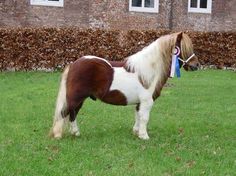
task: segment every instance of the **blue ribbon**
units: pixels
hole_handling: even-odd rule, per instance
[[[180,78],[181,74],[180,73],[180,68],[178,56],[176,56],[176,68],[175,69],[177,78]]]

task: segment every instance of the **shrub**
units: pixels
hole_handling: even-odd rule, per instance
[[[151,30],[143,31],[135,30],[125,31],[93,29],[65,28],[4,28],[0,30],[0,70],[53,70],[63,68],[69,63],[74,61],[84,55],[94,55],[105,58],[109,60],[121,60],[134,53],[140,50],[159,37],[172,32],[167,30]],[[188,35],[192,38],[196,54],[197,54],[202,65],[215,65],[220,68],[224,66],[231,67],[236,67],[236,32],[191,32],[187,31]]]

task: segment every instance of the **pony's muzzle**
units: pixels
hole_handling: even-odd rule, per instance
[[[196,71],[200,69],[200,64],[198,63],[195,65],[189,65],[190,70],[192,71]]]
[[[201,66],[197,56],[194,54],[188,58],[185,62],[183,66],[185,70],[190,71],[195,71],[200,69],[200,65]]]
[[[187,71],[196,71],[200,69],[200,64],[198,63],[194,64],[187,64],[183,65],[183,68]]]

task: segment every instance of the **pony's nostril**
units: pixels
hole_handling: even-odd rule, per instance
[[[198,66],[196,65],[197,66],[190,65],[190,67],[191,71],[195,71],[198,70]]]

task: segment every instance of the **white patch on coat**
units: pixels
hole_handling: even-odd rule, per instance
[[[114,67],[114,71],[113,80],[110,89],[110,91],[114,90],[118,90],[124,94],[127,100],[127,104],[135,104],[139,103],[144,100],[152,98],[152,93],[153,93],[151,89],[145,89],[140,82],[138,78],[138,74],[136,73],[127,72],[123,67]]]
[[[89,55],[85,56],[82,56],[86,59],[97,59],[101,60],[105,62],[110,66],[112,67],[112,65],[105,59],[100,57]]]
[[[160,77],[162,72],[163,60],[162,56],[160,55],[160,51],[158,46],[158,42],[156,41],[145,48],[139,52],[129,57],[127,61],[128,68],[135,71],[141,78],[143,80],[150,86],[150,84],[152,84],[154,80],[157,76]]]
[[[143,88],[141,84],[139,82],[137,74],[127,72],[123,67],[114,67],[114,72],[112,84],[110,88],[110,91],[114,90],[118,90],[124,94],[127,99],[127,104],[135,104],[139,102],[139,93]]]

